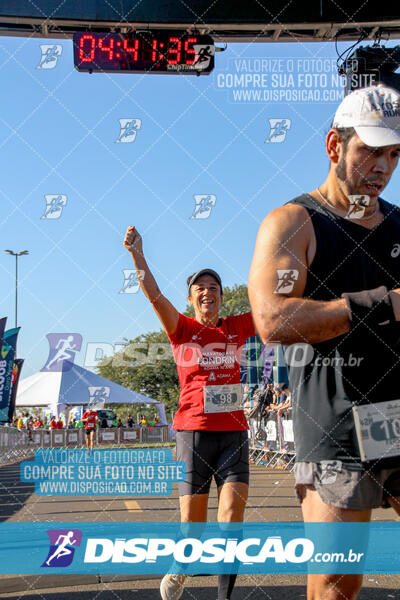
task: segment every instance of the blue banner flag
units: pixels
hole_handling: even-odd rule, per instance
[[[4,335],[7,319],[7,317],[2,317],[4,318],[0,318],[0,342],[1,344],[4,336]]]
[[[0,524],[0,573],[5,574],[91,574],[164,574],[168,572],[190,574],[221,574],[225,573],[262,574],[273,573],[296,574],[316,573],[323,574],[400,573],[400,522],[338,523],[259,522],[255,523],[205,523],[85,522],[41,522],[6,522]]]
[[[20,328],[18,327],[6,331],[4,334],[2,343],[0,349],[0,423],[8,422],[10,394],[15,353],[17,339]]]
[[[276,369],[277,377],[276,384],[280,384],[284,383],[289,384],[287,365],[286,364],[284,353],[282,346],[279,344],[277,347],[277,371]]]
[[[25,359],[20,359],[16,358],[14,361],[12,372],[11,387],[9,404],[8,415],[8,421],[11,423],[14,414],[15,408],[18,385],[22,368]]]

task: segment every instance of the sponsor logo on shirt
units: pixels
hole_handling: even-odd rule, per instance
[[[396,258],[399,257],[400,253],[400,243],[395,243],[393,247],[391,252],[391,256],[392,258]]]
[[[234,351],[228,350],[225,354],[220,352],[208,351],[210,352],[204,352],[199,356],[197,358],[197,363],[202,366],[208,368],[206,367],[224,366],[227,368],[233,368],[236,361],[236,356]]]

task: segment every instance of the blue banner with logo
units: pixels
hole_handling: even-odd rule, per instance
[[[10,394],[15,353],[17,339],[20,328],[19,327],[8,330],[4,334],[0,350],[0,422],[8,422]]]
[[[253,336],[248,338],[243,348],[240,366],[240,373],[241,371],[240,379],[242,383],[247,383],[249,387],[249,399],[251,400],[254,393],[258,388],[262,382],[263,368],[263,344],[258,336]]]
[[[111,523],[98,522],[94,523],[12,523],[0,523],[0,574],[53,574],[57,573],[82,574],[90,573],[105,574],[163,574],[167,572],[191,574],[210,574],[229,573],[256,574],[277,573],[294,574],[317,573],[382,573],[389,574],[400,573],[400,523],[392,522],[352,523],[210,523]]]
[[[277,378],[276,384],[280,384],[284,383],[289,384],[288,372],[286,363],[283,349],[280,343],[277,347],[277,368],[276,372]]]
[[[20,376],[24,360],[25,359],[15,359],[13,365],[11,383],[11,387],[9,404],[8,413],[8,421],[11,422],[14,414],[15,408],[16,398]]]
[[[4,336],[4,335],[7,319],[7,317],[2,317],[4,318],[0,318],[0,342],[1,344]]]

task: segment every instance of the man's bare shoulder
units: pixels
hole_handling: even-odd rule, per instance
[[[272,210],[264,219],[260,227],[260,233],[264,234],[271,233],[278,234],[284,237],[298,235],[302,238],[307,237],[312,233],[312,224],[310,216],[307,210],[304,206],[289,202]]]

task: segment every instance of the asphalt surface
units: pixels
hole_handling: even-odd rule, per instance
[[[176,485],[170,497],[134,497],[130,498],[112,497],[44,497],[35,495],[33,485],[21,482],[19,476],[19,463],[0,467],[0,522],[102,522],[150,522],[154,521],[179,522],[178,497]],[[30,600],[138,600],[159,600],[159,577],[117,575],[10,575],[0,575],[0,597]],[[293,475],[285,471],[267,469],[263,466],[251,466],[250,493],[246,514],[246,521],[301,521],[301,512],[293,489]],[[240,575],[231,600],[274,600],[306,598],[306,577],[281,575]],[[400,576],[365,575],[363,589],[358,598],[364,600],[400,599]],[[215,600],[217,596],[217,578],[196,576],[188,579],[182,600]],[[380,521],[399,520],[392,510],[376,510],[372,519]],[[216,520],[217,508],[216,490],[214,486],[209,501],[209,521]]]

